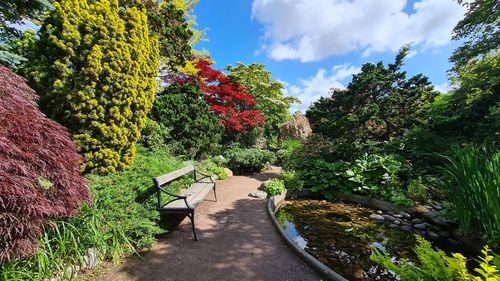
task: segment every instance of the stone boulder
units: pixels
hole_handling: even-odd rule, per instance
[[[298,111],[293,114],[293,120],[286,122],[280,126],[280,140],[293,139],[298,139],[305,140],[313,133],[308,120],[302,113]]]

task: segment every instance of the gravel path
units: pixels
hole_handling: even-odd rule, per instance
[[[322,280],[284,244],[268,217],[266,210],[266,200],[249,198],[248,193],[256,190],[265,179],[277,176],[280,172],[278,168],[274,168],[269,172],[255,176],[235,176],[217,183],[218,202],[213,202],[213,192],[196,208],[196,225],[198,234],[203,240],[196,242],[193,238],[188,218],[184,220],[178,228],[155,242],[151,251],[138,258],[130,258],[118,268],[101,275],[97,280],[104,281],[118,280],[123,281],[133,280],[148,281],[172,281],[221,280],[242,281],[249,280],[253,281],[262,280],[266,281],[283,280]]]

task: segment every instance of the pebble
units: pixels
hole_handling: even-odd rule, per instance
[[[396,225],[401,225],[401,221],[399,220],[395,220],[393,223]]]
[[[422,224],[415,224],[412,226],[416,229],[421,230],[425,230],[427,226],[426,225],[421,223]]]
[[[396,224],[390,224],[389,227],[392,228],[398,228],[398,225]]]
[[[410,222],[412,222],[412,224],[422,224],[424,221],[421,219],[414,219]]]
[[[380,209],[379,211],[378,209],[377,214],[382,215],[383,213]]]
[[[382,215],[386,221],[391,222],[395,221],[396,219],[396,218],[390,215],[386,214],[387,215]]]
[[[462,243],[461,242],[451,238],[449,238],[445,241],[451,245],[456,247],[461,246]]]
[[[439,234],[436,233],[432,231],[427,231],[425,234],[427,238],[429,238],[431,240],[436,241],[440,239],[440,238]]]
[[[403,215],[399,214],[394,214],[394,217],[399,218],[403,218]]]
[[[407,219],[411,219],[411,215],[409,213],[403,212],[398,213],[403,216],[403,218]]]
[[[442,206],[440,204],[436,203],[431,203],[431,205],[434,209],[439,210],[443,209],[442,208]]]
[[[382,216],[377,214],[372,214],[368,217],[371,219],[376,221],[377,222],[384,222],[385,220],[386,219]]]
[[[412,227],[409,225],[403,225],[399,228],[404,231],[408,231],[412,230]]]

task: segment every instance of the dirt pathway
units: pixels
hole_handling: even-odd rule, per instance
[[[196,210],[196,223],[198,234],[202,237],[202,241],[194,241],[187,217],[179,227],[155,243],[151,251],[139,258],[129,259],[116,270],[100,276],[98,280],[103,281],[126,281],[130,280],[147,281],[190,281],[229,280],[233,281],[260,280],[266,281],[283,280],[320,280],[321,278],[315,273],[292,252],[287,247],[278,235],[266,212],[266,200],[262,199],[248,198],[248,193],[256,190],[260,185],[262,181],[277,175],[280,171],[276,168],[266,173],[252,177],[236,176],[217,183],[218,202],[213,202],[213,194],[209,194],[204,202],[200,204]]]

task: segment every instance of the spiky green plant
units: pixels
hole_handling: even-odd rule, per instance
[[[445,158],[443,169],[446,178],[442,183],[443,187],[462,230],[466,233],[477,232],[481,233],[488,242],[498,245],[500,244],[500,149],[490,146],[467,145],[467,146],[454,148],[452,156]]]

